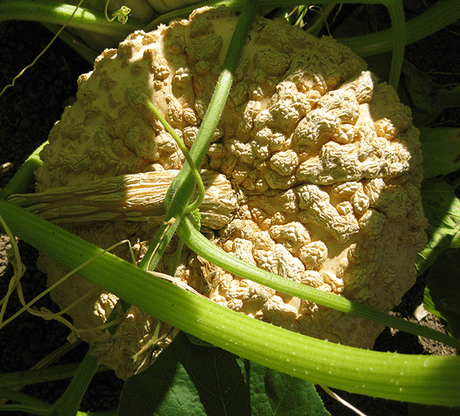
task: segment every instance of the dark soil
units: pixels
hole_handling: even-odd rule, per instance
[[[82,59],[68,46],[59,40],[17,81],[14,87],[8,89],[0,99],[0,166],[9,163],[0,174],[0,187],[4,187],[24,161],[39,145],[45,141],[52,126],[60,118],[64,108],[76,95],[77,87],[76,81],[79,75],[92,70],[92,65]],[[24,313],[2,329],[0,337],[0,372],[4,373],[16,371],[27,370],[65,343],[70,330],[55,321],[49,321]],[[7,85],[21,69],[32,62],[54,36],[40,24],[32,22],[0,22],[0,49],[3,58],[0,70],[0,89]],[[82,409],[92,411],[116,408],[123,383],[111,371],[95,375],[82,404]],[[23,242],[18,242],[21,258],[27,269],[21,281],[25,299],[31,300],[46,288],[46,277],[36,268],[37,251]],[[70,380],[63,380],[24,387],[22,392],[53,403],[62,395]],[[13,273],[13,268],[6,258],[5,248],[10,246],[6,237],[2,235],[0,241],[0,293],[3,298]],[[83,359],[87,351],[87,345],[82,343],[54,364],[77,363]],[[22,308],[15,292],[8,303],[6,317]],[[44,307],[54,312],[60,311],[49,297],[45,297],[35,305],[38,309]]]
[[[66,45],[58,40],[52,46],[0,99],[0,187],[4,187],[27,156],[38,146],[45,141],[52,126],[60,117],[64,107],[76,94],[76,80],[79,75],[92,69],[91,65],[79,57]],[[0,331],[0,371],[4,373],[28,369],[65,343],[69,330],[54,321],[46,321],[25,313]],[[52,38],[52,34],[39,24],[28,22],[5,22],[0,24],[0,48],[2,59],[0,74],[0,88],[9,83],[22,68],[30,63]],[[407,57],[423,71],[460,73],[460,37],[444,30],[408,48]],[[456,353],[453,349],[387,328],[378,338],[374,348],[380,351],[392,351],[410,354],[426,354],[443,355]],[[96,375],[82,403],[82,410],[93,411],[115,408],[123,384],[110,370]],[[411,407],[404,403],[375,399],[339,391],[341,396],[369,416],[398,416],[415,414]],[[21,282],[25,297],[28,301],[46,288],[46,278],[36,267],[37,252],[25,243],[19,242],[20,253],[27,270]],[[416,322],[413,311],[422,303],[424,283],[422,276],[412,290],[405,296],[401,305],[393,310],[394,314]],[[68,380],[31,385],[22,389],[24,393],[53,402],[61,396],[68,384]],[[14,272],[6,257],[5,251],[9,246],[8,237],[0,236],[0,293],[3,298]],[[347,416],[355,414],[319,390],[331,415]],[[87,347],[83,342],[54,364],[75,363],[81,360],[86,352]],[[450,121],[456,128],[460,123],[460,114],[457,108],[444,113],[439,117],[443,124]],[[444,331],[444,324],[429,314],[417,322]],[[14,293],[10,300],[6,315],[9,316],[21,307]],[[56,306],[45,296],[36,306],[56,311]],[[456,44],[458,48],[455,58],[452,52],[452,44]]]

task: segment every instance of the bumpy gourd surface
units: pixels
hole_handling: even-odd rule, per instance
[[[237,209],[219,225],[219,231],[205,230],[215,245],[255,265],[289,279],[325,290],[383,311],[389,311],[415,282],[413,260],[425,241],[425,222],[419,190],[422,177],[420,143],[408,109],[401,104],[392,88],[365,71],[365,62],[331,38],[317,39],[283,22],[256,19],[236,72],[236,80],[203,167],[226,176],[228,197],[238,199]],[[178,21],[149,33],[135,32],[115,49],[105,50],[95,63],[95,70],[80,77],[76,104],[67,109],[50,134],[50,143],[41,154],[45,166],[37,172],[38,190],[140,172],[180,169],[185,161],[174,141],[139,98],[146,94],[190,148],[193,143],[211,97],[237,18],[226,9],[199,9],[187,20]],[[299,332],[345,344],[370,348],[382,327],[278,292],[228,273],[185,251],[176,275],[214,301],[241,312]],[[141,258],[157,225],[125,221],[68,225],[71,230],[104,247],[129,237]],[[137,326],[131,331],[133,347],[116,347],[124,338],[107,341],[104,355],[123,378],[137,370],[140,364],[128,362],[123,350],[138,351],[150,338],[154,320],[135,310],[132,320]],[[97,291],[74,309],[73,316],[77,326],[91,327],[113,307]],[[62,308],[89,288],[90,283],[76,277],[56,290],[55,298]],[[42,262],[52,283],[63,273],[47,260]],[[167,271],[168,252],[161,271]],[[94,323],[87,323],[94,310]],[[150,359],[145,354],[142,366]]]

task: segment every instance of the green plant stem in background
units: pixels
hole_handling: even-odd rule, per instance
[[[82,398],[98,368],[97,357],[91,354],[91,347],[81,364],[75,376],[63,395],[53,406],[53,410],[57,416],[61,416],[74,415],[78,412]]]
[[[25,193],[27,190],[34,176],[34,172],[43,164],[39,156],[40,153],[49,141],[46,141],[35,150],[26,160],[21,166],[19,170],[9,182],[5,188],[0,192],[0,200],[6,199],[10,195],[16,193]]]
[[[36,415],[51,416],[52,414],[52,405],[19,392],[14,391],[8,389],[0,388],[0,397],[5,398],[9,400],[19,402],[18,404],[12,404],[0,405],[0,412],[14,411],[26,413],[31,413]]]
[[[63,25],[75,10],[76,5],[67,4],[49,0],[41,0],[37,1],[27,0],[0,0],[0,21],[15,20],[34,21],[58,24]],[[125,37],[136,30],[143,26],[142,24],[134,19],[130,19],[125,25],[117,22],[110,22],[106,20],[104,13],[95,12],[84,7],[80,7],[70,21],[68,27],[85,30],[91,32],[117,37]]]
[[[348,347],[308,337],[256,320],[223,307],[162,280],[54,225],[22,209],[4,201],[0,201],[0,211],[14,234],[71,270],[98,255],[89,265],[80,270],[79,274],[104,289],[122,298],[146,312],[205,341],[260,364],[315,383],[367,395],[411,402],[452,406],[460,406],[460,397],[458,393],[460,386],[460,356],[411,356],[400,354],[378,352]]]
[[[31,370],[20,371],[9,373],[4,373],[0,374],[0,388],[9,388],[18,386],[34,384],[71,378],[74,376],[78,369],[80,363],[73,363],[71,364],[67,364]],[[110,371],[106,366],[100,366],[98,372]]]
[[[6,389],[0,387],[0,396],[20,403],[18,404],[12,404],[0,405],[0,411],[17,411],[46,416],[66,416],[79,414],[78,410],[83,396],[86,391],[89,384],[98,368],[96,357],[88,354],[79,366],[77,373],[61,398],[53,405],[47,403],[36,399],[21,393]],[[59,369],[42,369],[49,373],[56,373]],[[60,366],[72,369],[75,374],[74,365]],[[52,379],[57,379],[69,377],[68,370],[64,377],[55,377]],[[24,384],[24,380],[19,380],[19,384]],[[30,372],[20,372],[24,374]],[[11,377],[18,374],[14,373]]]
[[[406,21],[405,25],[406,39],[406,45],[411,44],[431,35],[460,19],[460,9],[458,0],[446,0],[440,1],[426,11],[410,20]],[[391,51],[392,49],[392,29],[387,29],[377,33],[347,38],[341,38],[337,40],[349,47],[356,53],[363,57],[370,56]]]
[[[388,83],[396,90],[398,86],[402,70],[406,42],[405,19],[403,4],[403,0],[381,0],[382,4],[387,8],[391,18],[393,46],[392,51],[392,56],[389,79]]]

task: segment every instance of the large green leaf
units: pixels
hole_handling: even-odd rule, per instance
[[[420,138],[422,146],[424,178],[432,178],[441,175],[446,175],[456,171],[460,168],[460,128],[429,128],[425,127],[420,129]]]
[[[267,368],[238,357],[219,348],[202,346],[191,342],[184,333],[180,333],[151,366],[145,371],[128,379],[124,386],[120,399],[119,416],[149,416],[158,415],[217,416],[228,415],[243,416],[260,415],[295,416],[299,415],[320,416],[330,416],[316,392],[314,386],[310,383]]]
[[[460,90],[458,87],[451,89],[437,83],[433,81],[430,75],[419,70],[408,61],[404,61],[402,70],[403,76],[398,89],[398,94],[403,102],[411,108],[413,120],[416,126],[429,126],[446,108],[457,107],[460,105]]]
[[[431,120],[437,116],[442,109],[438,108],[434,103],[437,90],[440,86],[434,83],[429,76],[429,75],[419,70],[406,59],[403,64],[402,73],[403,75],[398,90],[398,94],[403,102],[411,108],[412,115],[415,126],[423,126],[428,124]]]
[[[458,249],[452,249],[443,253],[430,268],[427,277],[427,285],[425,289],[424,304],[425,309],[434,314],[444,319],[448,324],[448,329],[452,336],[460,338],[460,253]]]
[[[416,262],[417,273],[421,275],[445,250],[456,246],[460,240],[459,236],[460,230],[460,203],[456,196],[451,186],[441,179],[424,180],[422,184],[421,192],[425,214],[429,222],[428,226],[426,229],[429,241],[425,247],[418,255]]]
[[[447,322],[449,332],[452,336],[460,338],[460,252],[456,249],[445,251],[435,262],[428,271],[427,282],[425,289],[424,304],[425,309],[430,312],[443,319]]]

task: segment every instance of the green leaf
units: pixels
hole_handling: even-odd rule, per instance
[[[219,348],[202,346],[190,342],[186,334],[181,332],[150,367],[145,371],[128,379],[125,384],[120,398],[119,415],[141,416],[159,415],[163,416],[174,415],[206,416],[236,415],[240,416],[263,415],[291,416],[300,415],[325,416],[330,415],[325,409],[313,385],[310,383],[267,368],[238,357]]]
[[[458,86],[452,89],[434,82],[428,74],[419,70],[413,65],[405,60],[402,69],[403,74],[402,81],[398,89],[398,94],[403,102],[411,108],[413,120],[416,126],[425,126],[430,124],[440,115],[443,110],[453,107],[458,107],[460,104],[460,89]]]
[[[313,384],[267,368],[247,360],[244,360],[247,367],[247,371],[250,375],[250,391],[252,415],[265,415],[288,416],[304,415],[318,416],[322,415],[326,416],[331,415],[324,407],[322,402],[317,393]]]
[[[455,337],[460,338],[460,255],[459,250],[453,249],[445,252],[439,257],[429,270],[427,277],[427,285],[425,289],[424,306],[426,310],[445,320],[448,324],[448,331]]]
[[[450,246],[450,248],[460,248],[460,231],[453,236]]]
[[[428,226],[426,229],[429,241],[423,250],[418,254],[416,262],[416,270],[419,275],[425,271],[439,256],[443,252],[447,249],[451,248],[458,243],[458,234],[460,231],[460,202],[456,197],[451,186],[444,181],[439,179],[424,180],[422,184],[421,192],[425,214],[429,222]]]
[[[426,125],[429,121],[437,116],[442,109],[438,108],[434,105],[434,99],[439,86],[435,84],[427,74],[419,70],[412,64],[405,59],[402,70],[403,76],[403,85],[398,89],[398,93],[403,97],[406,105],[410,106],[415,125],[419,126]]]
[[[422,146],[424,178],[432,178],[441,175],[446,175],[452,173],[460,168],[460,128],[429,128],[425,127],[420,129],[420,139]]]

